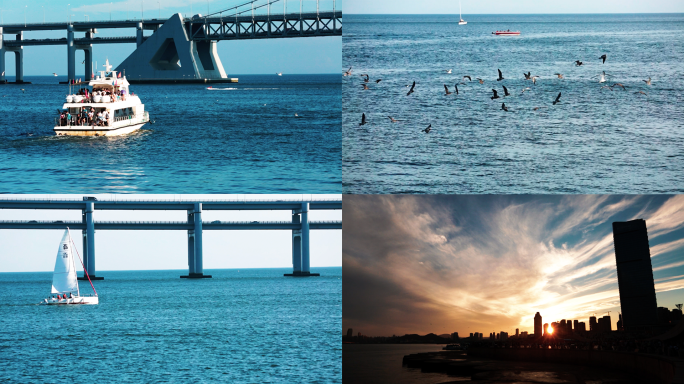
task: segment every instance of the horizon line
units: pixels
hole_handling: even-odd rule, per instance
[[[630,15],[653,14],[673,15],[680,14],[684,15],[684,11],[680,12],[643,12],[635,13],[631,12],[617,13],[600,12],[596,13],[475,13],[461,14],[464,15]],[[450,13],[345,13],[348,15],[457,15]]]

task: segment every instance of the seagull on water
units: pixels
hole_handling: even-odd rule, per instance
[[[429,133],[431,130],[431,123],[427,128],[421,131],[422,132]]]
[[[647,84],[646,85],[650,86],[651,84],[651,79],[649,76],[648,80],[641,80],[643,81]]]
[[[507,112],[508,112],[508,109],[505,105],[505,103],[502,103],[501,109]]]
[[[361,126],[367,124],[365,113],[363,113],[362,116],[362,120],[360,124],[358,125]]]
[[[499,78],[498,76],[497,81],[505,80],[504,79],[504,78],[500,69],[498,69]]]
[[[510,94],[505,86],[503,86],[504,92],[504,96],[510,96]]]
[[[492,89],[493,92],[493,96],[491,98],[492,100],[500,98],[499,97],[497,91],[494,89]]]
[[[539,106],[541,107],[536,107],[532,109],[535,111],[536,111],[542,108],[548,108],[545,106]]]
[[[604,65],[607,58],[607,56],[608,55],[604,54],[598,59],[602,59],[603,61],[603,63]]]
[[[563,93],[559,92],[558,96],[556,98],[553,103],[553,105],[557,105],[555,104],[560,103],[561,94]]]
[[[296,118],[300,118],[302,117],[297,114],[299,113],[295,113],[294,116]],[[265,103],[264,105],[266,105]]]
[[[415,85],[416,85],[415,81],[413,81],[413,83],[408,92],[407,95],[408,96],[414,92]]]

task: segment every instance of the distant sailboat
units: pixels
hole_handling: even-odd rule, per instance
[[[277,74],[278,76],[282,76],[282,72],[278,72]]]
[[[461,10],[461,4],[459,1],[459,16],[460,18],[459,25],[466,25],[467,23],[467,22],[463,20]]]
[[[70,235],[69,229],[67,228],[60,243],[57,255],[53,275],[52,290],[51,288],[52,297],[44,300],[41,304],[52,305],[75,304],[98,304],[99,300],[91,281],[91,286],[94,292],[94,296],[81,296],[78,284],[75,261],[72,250],[75,247]],[[84,267],[84,270],[90,283],[90,279]]]
[[[58,74],[57,73],[53,73],[54,76],[58,76]]]

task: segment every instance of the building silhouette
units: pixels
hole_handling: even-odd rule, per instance
[[[539,312],[538,311],[535,315],[534,320],[534,333],[535,337],[542,337],[542,318]]]
[[[595,316],[591,316],[589,319],[589,323],[590,327],[589,330],[592,331],[598,331],[597,320]]]
[[[622,325],[626,331],[650,328],[658,323],[656,298],[646,222],[641,219],[625,222],[613,222],[613,234],[622,317]]]
[[[544,323],[543,328],[543,335],[546,336],[548,335],[548,331],[549,325],[548,323]]]
[[[578,330],[579,322],[578,320],[574,320],[573,323],[573,327],[576,332]]]
[[[349,328],[347,332],[347,337],[349,338],[353,337],[353,332],[352,328]]]

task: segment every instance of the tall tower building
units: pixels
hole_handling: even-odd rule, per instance
[[[534,331],[535,337],[542,337],[542,318],[539,312],[537,312],[534,317]]]
[[[642,218],[626,222],[612,222],[616,261],[623,326],[626,330],[630,330],[653,326],[657,324],[657,306],[646,223]]]
[[[589,319],[590,331],[596,331],[598,330],[597,325],[597,320],[595,316],[591,316]]]
[[[349,328],[347,332],[347,337],[350,338],[354,335],[353,334],[352,328]]]

